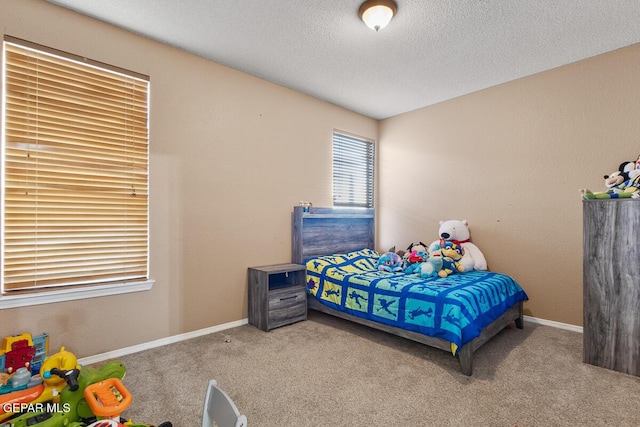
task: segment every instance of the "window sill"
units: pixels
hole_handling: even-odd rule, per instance
[[[145,281],[112,285],[95,286],[85,288],[50,291],[39,292],[35,294],[28,294],[9,296],[5,295],[0,297],[0,309],[7,309],[35,305],[45,304],[83,299],[129,293],[150,290],[154,283],[153,279]]]

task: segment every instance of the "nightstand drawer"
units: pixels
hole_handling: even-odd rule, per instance
[[[304,286],[296,286],[294,287],[288,287],[271,291],[269,294],[269,311],[276,310],[287,310],[301,305],[306,307],[306,290]]]
[[[269,310],[268,319],[269,329],[306,319],[307,310],[306,297],[306,288],[303,286],[295,286],[276,290],[269,293]]]

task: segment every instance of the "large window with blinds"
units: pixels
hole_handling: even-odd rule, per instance
[[[2,140],[2,268],[0,308],[31,304],[17,302],[40,296],[39,303],[125,292],[150,287],[148,250],[149,246],[148,207],[148,107],[149,81],[148,77],[6,36],[3,43]]]
[[[334,130],[333,137],[333,205],[345,207],[361,207],[372,208],[374,204],[374,158],[375,146],[373,141]]]

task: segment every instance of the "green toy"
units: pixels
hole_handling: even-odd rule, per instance
[[[126,371],[125,365],[118,361],[110,361],[98,368],[84,367],[80,370],[76,369],[66,370],[52,369],[51,373],[65,379],[69,384],[60,391],[60,402],[56,404],[36,404],[31,408],[27,407],[26,412],[21,415],[14,417],[0,425],[0,427],[79,427],[84,425],[83,421],[95,418],[84,396],[84,390],[88,385],[112,378],[122,379]]]

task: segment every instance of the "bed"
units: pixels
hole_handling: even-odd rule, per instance
[[[445,278],[422,278],[418,275],[377,271],[377,258],[381,255],[374,250],[375,236],[374,209],[322,208],[314,207],[308,212],[302,207],[294,207],[292,218],[292,262],[305,265],[309,308],[390,333],[447,351],[459,358],[462,374],[472,375],[473,352],[513,322],[519,330],[523,328],[523,302],[529,298],[516,281],[510,276],[493,272],[468,272],[451,275]]]

